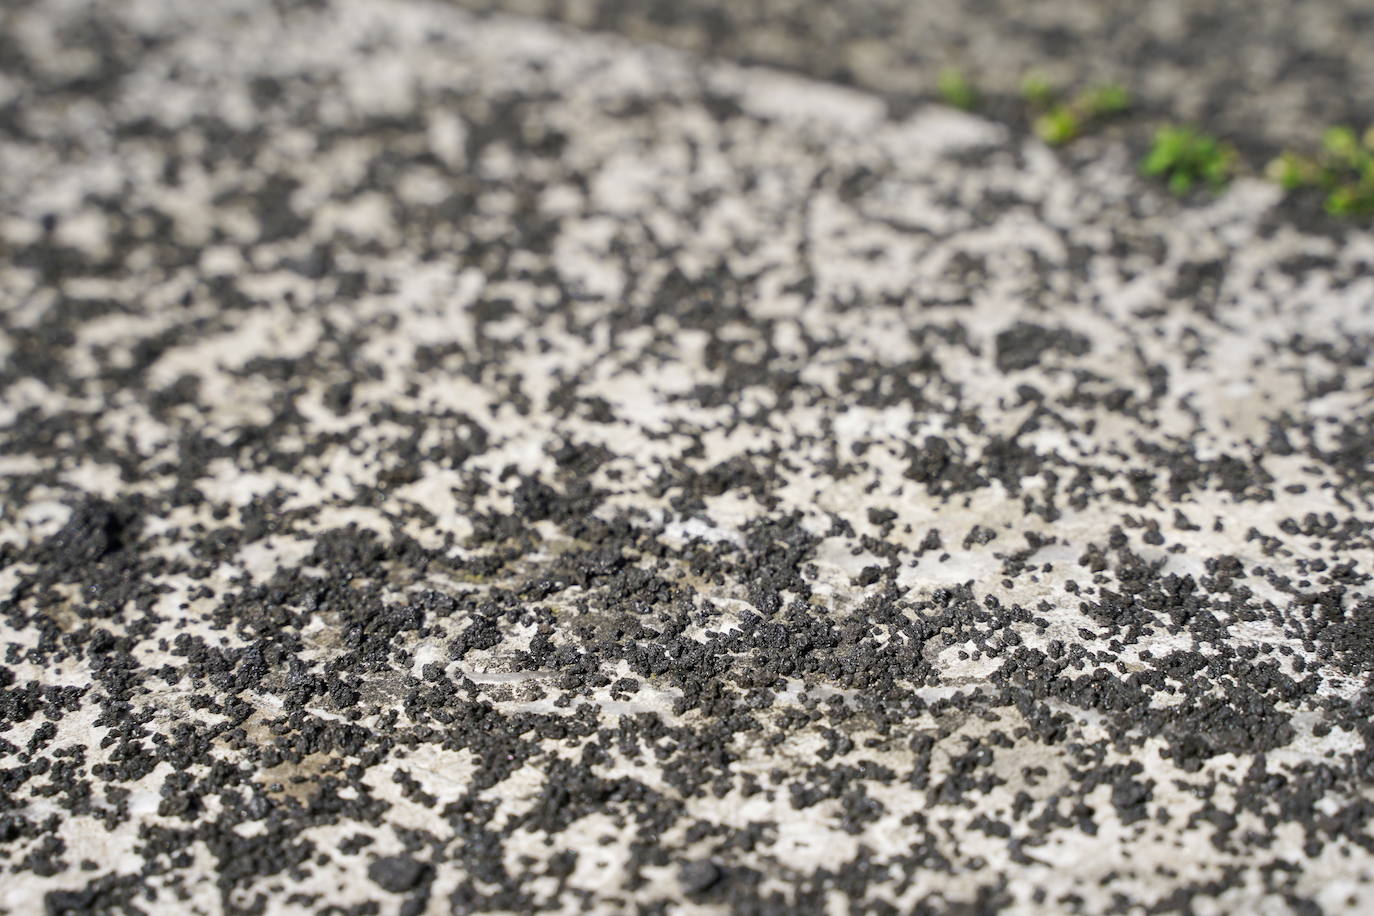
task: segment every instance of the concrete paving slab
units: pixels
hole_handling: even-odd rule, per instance
[[[1217,197],[1183,204],[1137,176],[1132,151],[1112,136],[1086,139],[1071,162],[1000,123],[935,105],[893,107],[880,95],[616,38],[416,1],[52,3],[13,6],[4,33],[26,52],[0,85],[0,469],[0,868],[4,912],[1362,913],[1374,906],[1374,702],[1373,477],[1374,234],[1310,232],[1286,219],[1273,186],[1247,178]]]
[[[650,41],[739,62],[759,63],[897,96],[934,94],[940,71],[956,67],[988,91],[1015,94],[1031,72],[1068,87],[1114,81],[1130,88],[1145,108],[1158,116],[1198,121],[1241,142],[1269,146],[1310,143],[1330,124],[1374,121],[1374,10],[1362,0],[1095,0],[1091,2],[1000,0],[842,0],[682,0],[644,3],[621,0],[451,0],[469,10],[524,14]]]

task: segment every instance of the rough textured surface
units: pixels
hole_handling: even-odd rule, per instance
[[[1307,233],[1276,212],[1273,188],[1243,180],[1217,200],[1184,207],[1135,180],[1127,149],[1089,140],[1068,161],[996,124],[930,105],[895,110],[862,93],[501,17],[474,20],[450,5],[346,0],[299,6],[130,0],[119,5],[34,2],[8,8],[0,99],[0,470],[0,907],[10,913],[428,912],[1339,913],[1374,909],[1374,594],[1372,587],[1374,236]]]
[[[1070,86],[1095,81],[1117,81],[1127,86],[1158,115],[1199,121],[1248,145],[1311,143],[1329,123],[1374,121],[1374,9],[1364,0],[980,0],[588,0],[450,0],[472,10],[526,13],[737,60],[772,65],[897,96],[933,94],[940,69],[956,66],[988,90],[1016,94],[1026,73],[1035,71]]]

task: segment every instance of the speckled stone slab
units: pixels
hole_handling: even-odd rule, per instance
[[[994,92],[1020,94],[1023,79],[1032,72],[1068,86],[1104,81],[1122,83],[1154,115],[1197,121],[1244,144],[1316,144],[1323,129],[1333,123],[1374,123],[1374,6],[1364,0],[868,0],[448,0],[470,10],[522,13],[734,60],[779,67],[892,95],[933,95],[942,68],[958,68],[981,87]]]
[[[1137,179],[1130,152],[1106,139],[1084,141],[1073,165],[998,124],[936,106],[894,111],[873,95],[624,41],[409,1],[48,3],[7,9],[5,40],[25,53],[0,82],[0,903],[4,913],[1359,913],[1374,910],[1374,589],[1373,234],[1307,235],[1275,213],[1276,189],[1252,179],[1185,206]]]

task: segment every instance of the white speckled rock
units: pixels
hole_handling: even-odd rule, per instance
[[[1108,140],[1085,140],[1074,167],[996,123],[933,106],[899,114],[864,93],[512,18],[472,18],[448,5],[370,0],[293,4],[130,2],[116,5],[48,2],[16,6],[5,27],[25,56],[0,81],[0,505],[0,907],[4,912],[285,913],[445,912],[1332,913],[1373,908],[1374,604],[1371,576],[1374,235],[1307,235],[1275,213],[1276,191],[1242,179],[1224,195],[1183,205],[1137,180],[1127,151]]]

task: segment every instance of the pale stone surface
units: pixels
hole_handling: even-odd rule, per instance
[[[896,114],[866,93],[514,18],[474,19],[447,4],[343,0],[267,13],[255,2],[30,3],[9,17],[31,72],[0,87],[0,109],[18,112],[0,140],[2,449],[0,906],[7,911],[346,912],[374,901],[382,912],[1359,912],[1370,909],[1374,634],[1370,475],[1374,235],[1307,235],[1275,213],[1276,190],[1252,179],[1186,207],[1136,178],[1129,152],[1108,140],[1085,142],[1072,165],[996,123],[934,106]]]
[[[1111,81],[1130,88],[1150,117],[1195,121],[1246,144],[1316,144],[1323,128],[1336,123],[1368,124],[1374,117],[1374,10],[1363,0],[1096,0],[1092,2],[1001,0],[682,0],[670,3],[613,0],[449,0],[476,11],[520,12],[738,61],[764,64],[897,96],[932,96],[942,69],[956,68],[987,93],[1018,96],[1026,75],[1035,73],[1069,91]]]

